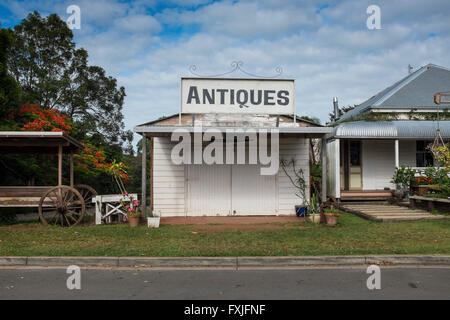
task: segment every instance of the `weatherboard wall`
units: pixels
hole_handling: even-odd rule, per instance
[[[153,209],[156,215],[163,217],[176,216],[231,215],[295,215],[294,205],[304,204],[304,200],[296,196],[297,190],[281,168],[275,176],[261,176],[259,172],[259,165],[192,165],[174,165],[171,160],[171,150],[175,143],[171,142],[169,137],[155,137],[153,147]],[[295,160],[297,170],[302,169],[305,176],[305,180],[309,182],[309,140],[302,138],[280,138],[280,159]],[[288,173],[294,176],[292,168],[288,168]]]

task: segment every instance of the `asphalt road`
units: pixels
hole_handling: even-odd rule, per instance
[[[450,268],[402,267],[381,267],[381,289],[368,290],[366,283],[369,276],[364,266],[355,268],[276,270],[189,270],[81,269],[81,289],[67,290],[66,281],[70,275],[63,268],[53,269],[44,268],[0,269],[0,299],[150,299],[248,299],[252,300],[269,299],[418,299],[450,299]]]

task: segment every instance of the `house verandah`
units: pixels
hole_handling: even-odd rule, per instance
[[[423,171],[427,166],[435,166],[432,153],[427,149],[428,145],[434,141],[438,125],[436,121],[358,121],[354,122],[345,122],[338,125],[333,129],[333,133],[327,137],[327,189],[330,196],[342,200],[380,200],[389,198],[395,186],[391,182],[396,167],[407,166],[414,168],[419,172]],[[442,138],[446,141],[450,139],[450,121],[440,121],[439,125]]]

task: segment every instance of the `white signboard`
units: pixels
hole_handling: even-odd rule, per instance
[[[236,79],[232,78],[226,79],[210,78],[181,78],[181,113],[243,113],[266,114],[294,114],[295,110],[294,95],[295,97],[294,80],[276,79],[277,80],[255,79]]]

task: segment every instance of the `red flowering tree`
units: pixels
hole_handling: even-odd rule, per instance
[[[18,113],[18,116],[23,119],[25,123],[21,130],[26,131],[58,131],[70,134],[73,129],[73,125],[71,119],[65,115],[60,113],[60,111],[56,109],[46,109],[37,105],[31,104],[24,104]],[[10,117],[14,117],[11,114]]]
[[[21,124],[21,130],[26,131],[44,131],[63,132],[67,134],[74,134],[76,131],[72,122],[71,118],[63,114],[58,109],[47,109],[34,104],[24,104],[17,114],[10,113],[8,119]],[[84,147],[79,154],[74,155],[75,161],[75,170],[86,178],[98,176],[103,173],[113,176],[114,178],[119,177],[126,182],[128,179],[127,168],[122,162],[118,167],[115,161],[109,163],[104,151],[98,148],[89,142],[82,142]]]
[[[86,176],[97,176],[102,173],[105,173],[114,177],[120,177],[125,183],[128,179],[127,171],[127,167],[120,161],[120,166],[117,166],[115,160],[111,163],[106,161],[106,157],[104,151],[97,148],[90,143],[86,143],[82,142],[84,149],[78,154],[74,155],[74,157],[77,161],[76,165],[78,170]]]

